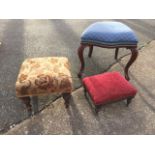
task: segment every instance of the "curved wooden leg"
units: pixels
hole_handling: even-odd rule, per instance
[[[115,60],[117,60],[118,56],[119,48],[116,48],[115,51]]]
[[[78,49],[78,54],[81,64],[80,70],[78,74],[78,77],[81,78],[83,70],[84,70],[85,62],[84,64],[83,52],[86,46],[81,44],[79,48]]]
[[[71,97],[71,94],[69,93],[63,93],[62,96],[65,101],[64,103],[66,108],[70,107],[69,106],[69,102]]]
[[[22,97],[18,98],[21,99],[24,104],[25,104],[28,111],[32,111],[32,107],[30,103],[31,100],[30,97]]]
[[[130,79],[128,73],[128,71],[130,67],[136,59],[138,55],[138,51],[135,47],[134,49],[131,49],[131,55],[130,59],[125,67],[125,77],[129,82]]]
[[[93,45],[92,45],[90,46],[89,47],[89,52],[88,57],[91,58],[93,50]]]

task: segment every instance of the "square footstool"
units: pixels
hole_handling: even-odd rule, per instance
[[[107,72],[109,73],[105,73],[88,77],[83,78],[82,82],[83,82],[85,94],[86,95],[87,91],[90,97],[93,102],[95,108],[95,112],[97,113],[101,105],[105,104],[106,103],[114,102],[122,100],[127,99],[127,107],[131,101],[131,99],[135,96],[137,92],[136,88],[129,83],[119,72]]]
[[[67,106],[68,108],[70,95],[72,91],[72,81],[70,69],[70,65],[68,59],[65,57],[47,57],[43,58],[34,58],[26,59],[22,64],[17,78],[16,85],[16,96],[21,99],[28,109],[29,110],[31,110],[30,97],[30,96],[34,96],[45,95],[53,93],[61,93],[65,101],[66,108]]]

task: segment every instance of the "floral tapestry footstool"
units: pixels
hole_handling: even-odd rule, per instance
[[[28,109],[29,110],[31,110],[30,97],[33,96],[45,95],[53,93],[61,93],[65,101],[65,103],[66,109],[69,105],[69,103],[70,95],[72,91],[72,81],[70,69],[70,65],[68,59],[65,57],[45,57],[43,58],[30,58],[25,60],[22,64],[17,78],[16,85],[16,93],[17,97],[21,99]]]

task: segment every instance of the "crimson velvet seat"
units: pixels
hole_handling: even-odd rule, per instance
[[[107,72],[109,73],[105,73],[88,77],[83,78],[82,82],[83,82],[85,93],[86,96],[87,91],[92,101],[95,108],[95,112],[97,113],[101,105],[103,105],[103,104],[117,101],[125,99],[127,99],[127,107],[131,101],[131,99],[135,96],[137,92],[136,88],[129,83],[119,72]]]

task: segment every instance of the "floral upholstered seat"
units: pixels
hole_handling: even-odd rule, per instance
[[[21,66],[21,67],[16,83],[16,95],[19,97],[29,96],[38,95],[42,95],[50,93],[70,93],[72,90],[72,80],[70,70],[70,65],[68,59],[64,57],[46,57],[44,58],[34,58],[26,59]]]

